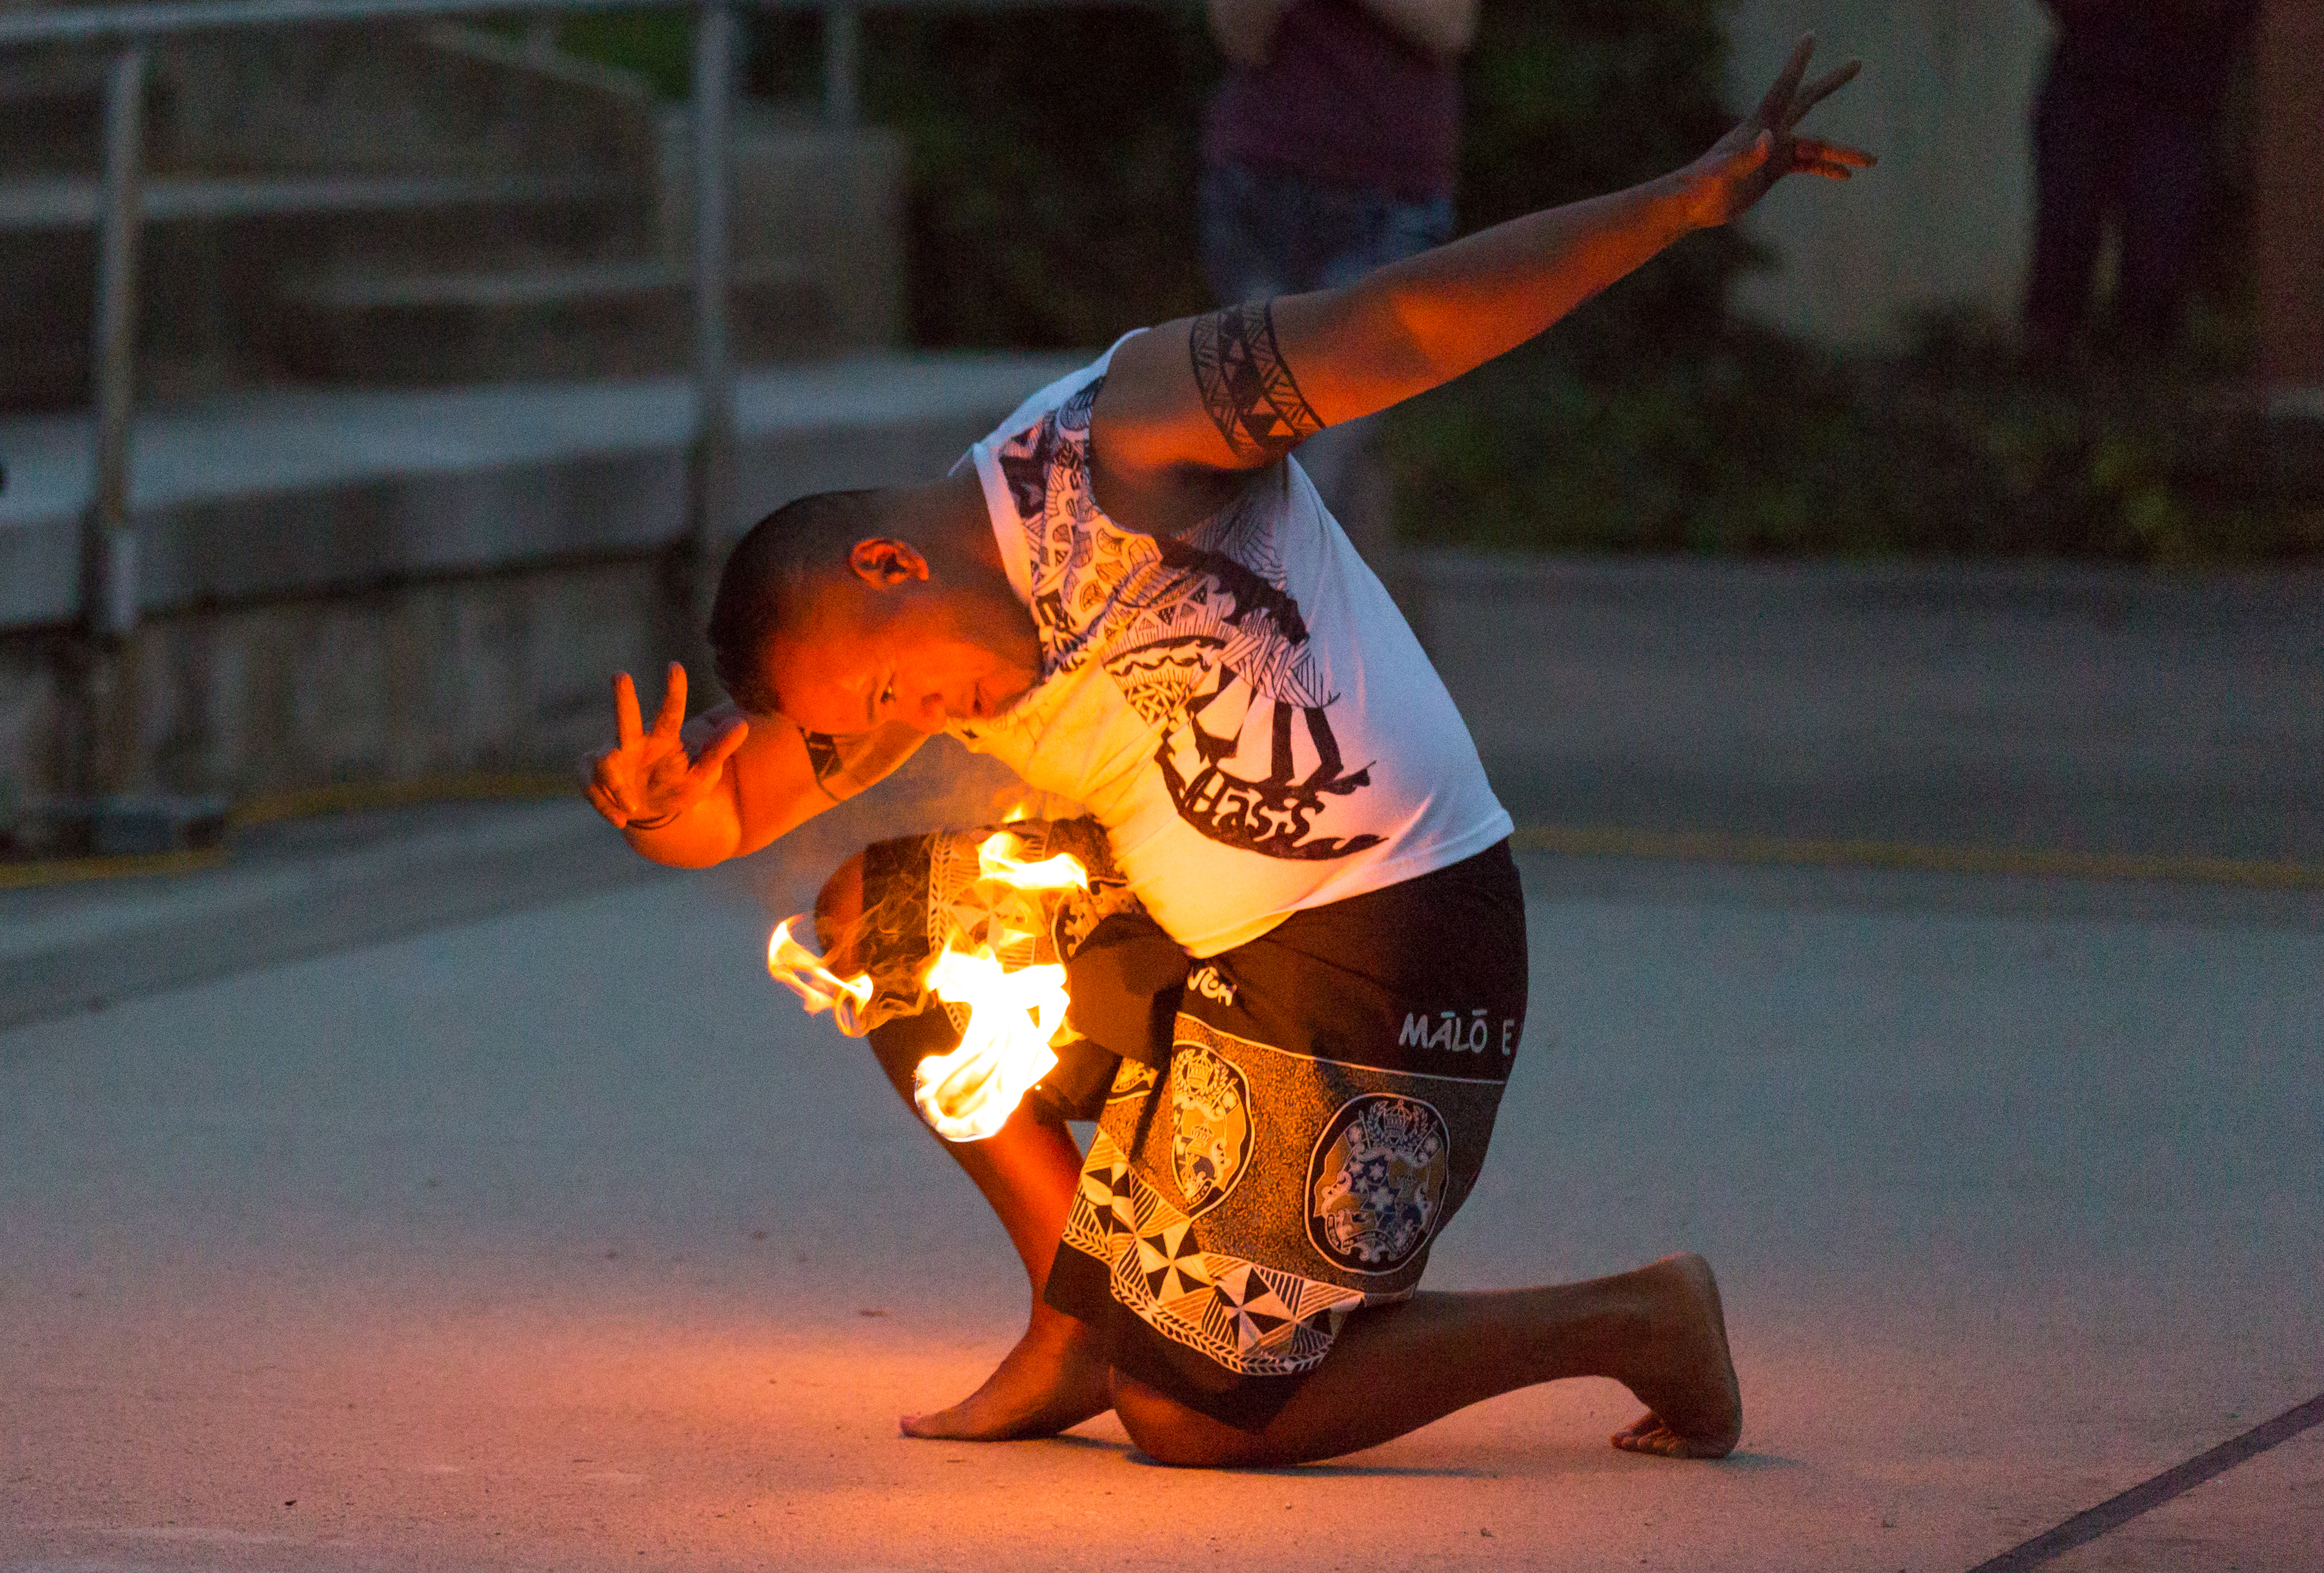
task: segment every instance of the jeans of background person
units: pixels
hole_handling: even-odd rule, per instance
[[[1324,186],[1289,172],[1215,164],[1204,171],[1200,193],[1204,267],[1219,301],[1238,303],[1347,284],[1379,267],[1442,245],[1452,236],[1453,212],[1451,199],[1410,203],[1379,191]],[[1302,445],[1297,456],[1327,506],[1418,630],[1418,603],[1397,567],[1388,477],[1370,452],[1374,421],[1369,418],[1328,429]]]
[[[2053,356],[2068,352],[2089,320],[2097,266],[2109,221],[2119,234],[2114,322],[2126,348],[2149,352],[2173,342],[2195,279],[2204,227],[2214,201],[2213,116],[2198,106],[2162,106],[2121,84],[2053,71],[2042,88],[2034,120],[2037,207],[2033,265],[2024,318],[2034,352]]]

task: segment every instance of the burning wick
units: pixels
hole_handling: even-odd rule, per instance
[[[970,1017],[959,1047],[950,1053],[924,1059],[915,1070],[915,1104],[939,1135],[951,1142],[980,1141],[998,1133],[1033,1085],[1059,1063],[1050,1041],[1062,1027],[1068,1003],[1062,966],[1044,965],[1007,971],[990,957],[946,949],[927,975],[930,986],[942,999],[969,1004]]]
[[[949,942],[925,975],[925,984],[941,1001],[967,1007],[969,1019],[955,1050],[922,1060],[916,1071],[914,1102],[938,1135],[954,1142],[982,1140],[998,1133],[1030,1088],[1059,1063],[1052,1045],[1064,1032],[1069,999],[1063,964],[1051,963],[1007,967],[1000,958],[1001,949],[1030,949],[1048,923],[1034,892],[1088,888],[1087,872],[1077,859],[1063,853],[1032,863],[1013,856],[1014,833],[1000,830],[979,844],[979,884],[1004,886],[992,899],[993,920],[973,950],[962,951]],[[803,915],[784,920],[770,937],[767,965],[771,977],[798,995],[810,1013],[829,1011],[841,1032],[857,1037],[870,1031],[874,985],[868,975],[842,979],[790,934]]]
[[[830,1010],[840,1031],[850,1036],[862,1036],[871,1029],[863,1015],[875,990],[868,974],[844,980],[825,967],[819,957],[790,937],[791,925],[805,921],[804,913],[779,922],[770,940],[767,967],[773,979],[798,995],[809,1013]]]
[[[947,946],[926,975],[928,987],[945,1003],[967,1005],[971,1015],[955,1050],[921,1061],[915,1075],[915,1104],[937,1133],[951,1142],[982,1140],[998,1133],[1030,1088],[1059,1063],[1052,1045],[1064,1030],[1069,999],[1064,966],[1053,963],[1004,969],[993,946],[1029,942],[1043,927],[1037,906],[1020,929],[996,922],[995,931],[969,953]],[[1063,853],[1032,864],[1012,856],[1013,834],[1001,830],[979,846],[980,883],[993,882],[1020,892],[1087,888],[1087,874],[1078,860]]]

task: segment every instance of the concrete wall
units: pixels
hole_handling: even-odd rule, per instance
[[[223,791],[235,796],[330,782],[401,779],[469,770],[558,766],[604,726],[606,676],[615,670],[655,671],[671,644],[658,613],[655,563],[636,559],[382,586],[365,591],[163,615],[142,630],[137,667],[138,752],[148,785],[176,791]],[[0,639],[0,759],[34,796],[53,789],[64,725],[58,667],[34,641]]]
[[[1819,38],[1818,67],[1858,56],[1866,65],[1858,80],[1813,113],[1807,125],[1819,134],[1864,146],[1880,156],[1880,167],[1845,188],[1810,179],[1788,182],[1772,194],[1750,222],[1750,234],[1779,254],[1777,270],[1746,279],[1734,297],[1739,311],[1837,345],[1875,347],[1897,343],[1915,311],[1962,306],[2003,319],[2014,319],[2024,286],[2033,213],[2030,107],[2051,32],[2046,12],[2037,0],[1744,0],[1730,15],[1732,103],[1755,103],[1802,32]]]
[[[729,218],[734,268],[742,274],[771,259],[800,263],[818,282],[818,310],[829,319],[817,328],[831,343],[852,349],[899,347],[904,343],[908,152],[902,135],[889,128],[860,125],[839,126],[762,105],[746,104],[740,108],[732,150],[733,184]],[[665,106],[660,116],[657,224],[662,254],[687,263],[694,254],[691,124],[684,107]]]
[[[692,406],[682,384],[641,384],[398,393],[285,393],[143,419],[135,499],[144,615],[135,662],[134,787],[242,795],[315,784],[516,767],[560,767],[605,728],[607,679],[615,669],[654,674],[690,640],[664,564],[686,529],[684,444]],[[728,538],[768,510],[807,491],[933,478],[1028,393],[1077,363],[1073,356],[885,356],[743,376],[738,388],[738,504]],[[67,659],[85,458],[71,422],[0,420],[0,451],[33,459],[0,498],[0,805],[59,792],[68,755]]]

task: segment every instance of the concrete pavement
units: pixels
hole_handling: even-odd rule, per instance
[[[1425,636],[1505,798],[1521,820],[1659,829],[2324,863],[2324,570],[2190,576],[2042,563],[1751,563],[1686,560],[1529,559],[1443,553],[1426,558]]]
[[[1821,902],[1812,870],[1792,902],[1736,898],[1698,869],[1693,886],[1536,900],[1534,1013],[1484,1184],[1439,1249],[1434,1282],[1475,1288],[1587,1275],[1688,1245],[1721,1267],[1749,1409],[1741,1455],[1720,1467],[1631,1459],[1603,1444],[1630,1402],[1599,1382],[1512,1394],[1342,1465],[1262,1475],[1188,1476],[1143,1466],[1109,1420],[1061,1442],[978,1448],[900,1440],[892,1417],[970,1387],[1013,1337],[1024,1309],[1001,1235],[853,1047],[805,1019],[758,972],[762,908],[732,876],[677,876],[48,1021],[0,1036],[0,1559],[12,1568],[892,1567],[1480,1566],[1962,1568],[2324,1388],[2324,1168],[2318,1165],[2324,931],[1977,913],[1928,876],[1888,875],[1886,907]],[[2086,1568],[2298,1568],[2324,1553],[2324,1433],[2311,1433],[2078,1554]]]
[[[1741,1453],[1715,1467],[1628,1457],[1602,1439],[1634,1407],[1609,1383],[1576,1383],[1507,1396],[1339,1465],[1231,1476],[1147,1466],[1108,1419],[1058,1441],[980,1448],[899,1439],[894,1416],[966,1392],[1022,1326],[1022,1291],[999,1232],[853,1046],[803,1016],[759,969],[766,925],[875,819],[835,820],[811,843],[710,875],[667,875],[612,861],[577,810],[551,806],[326,830],[171,889],[1,898],[0,995],[67,964],[111,985],[0,1029],[0,1567],[11,1568],[895,1568],[1480,1567],[1961,1570],[2324,1390],[2324,896],[2307,891],[1526,856],[1534,1007],[1484,1182],[1437,1250],[1433,1285],[1485,1287],[1578,1277],[1694,1247],[1720,1269],[1748,1403]],[[1701,622],[1751,579],[1674,568],[1609,613],[1504,594],[1498,654],[1463,630],[1439,652],[1520,819],[1909,837],[1964,758],[1987,761],[1990,802],[2056,806],[2055,834],[2086,847],[2312,857],[2300,775],[2316,725],[2300,608],[2190,625],[2188,613],[1993,622],[1948,640],[1862,588],[1768,588],[1725,646]],[[2324,1429],[2310,1431],[2049,1566],[2073,1570],[2324,1566]],[[2240,768],[2185,743],[2188,706],[2108,713],[2091,695],[2240,695]],[[926,776],[906,794],[906,817],[968,807],[991,786]],[[1856,791],[1857,751],[1878,745],[1888,785]],[[2011,652],[2061,648],[2050,681]],[[1715,791],[1653,770],[1692,757]],[[2110,770],[2134,791],[2075,795]]]

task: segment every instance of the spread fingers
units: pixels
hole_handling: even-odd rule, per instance
[[[1792,100],[1784,123],[1786,128],[1796,124],[1816,105],[1854,79],[1861,69],[1861,60],[1850,60],[1831,72],[1801,88]]]
[[[1868,169],[1877,163],[1875,156],[1856,148],[1813,139],[1797,138],[1793,143],[1793,167],[1796,170],[1821,173],[1831,169],[1839,169],[1844,177],[1848,169]]]
[[[681,663],[673,661],[669,666],[665,695],[652,730],[658,738],[676,738],[685,720],[687,690],[686,670]]]
[[[612,683],[615,711],[618,745],[625,750],[641,739],[643,729],[635,686],[629,673],[622,671],[615,674]]]
[[[1781,73],[1764,97],[1757,116],[1761,124],[1770,125],[1787,125],[1788,106],[1799,90],[1800,83],[1814,48],[1812,34],[1799,38]]]

